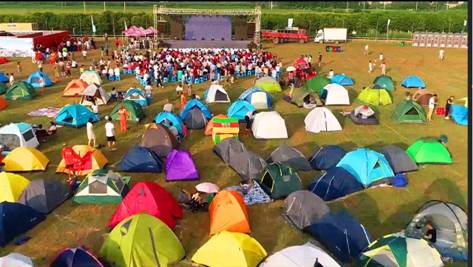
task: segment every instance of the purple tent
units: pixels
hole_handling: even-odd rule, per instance
[[[166,181],[187,180],[194,180],[199,179],[198,173],[191,155],[187,150],[178,150],[174,149],[167,155],[166,166]]]

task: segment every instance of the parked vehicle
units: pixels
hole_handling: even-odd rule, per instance
[[[260,36],[264,39],[271,39],[275,44],[280,43],[286,42],[297,41],[301,43],[304,43],[308,41],[308,34],[307,34],[305,29],[300,29],[296,27],[291,27],[293,28],[279,29],[278,29],[274,31],[263,31]]]
[[[333,42],[337,43],[342,42],[346,42],[347,40],[347,28],[324,28],[323,30],[321,29],[318,31],[316,37],[314,38],[314,42],[321,43],[326,43]]]

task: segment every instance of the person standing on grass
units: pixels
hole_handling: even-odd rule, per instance
[[[381,64],[380,68],[381,66],[381,74],[384,75],[386,74],[386,65],[384,61],[382,61]]]
[[[10,86],[12,86],[15,80],[14,75],[15,74],[11,73],[10,72],[9,79]]]
[[[122,105],[121,106],[118,112],[120,123],[120,129],[123,133],[127,132],[127,122],[128,112],[125,107],[126,106]]]
[[[373,69],[373,64],[371,60],[369,60],[368,67],[368,73],[372,73]]]
[[[454,99],[454,98],[455,97],[451,96],[447,99],[445,107],[445,119],[450,119],[451,104],[452,106]]]
[[[383,53],[380,53],[379,57],[379,61],[382,62],[384,61],[384,57]]]
[[[107,139],[107,145],[111,152],[112,151],[118,150],[115,147],[116,143],[115,132],[115,128],[111,118],[112,117],[106,116],[105,130],[105,134]]]
[[[322,62],[322,55],[319,51],[318,60],[318,66],[320,69]]]
[[[90,118],[87,123],[86,126],[87,136],[88,140],[88,144],[90,147],[93,143],[93,147],[96,147],[96,139],[95,134],[93,128],[93,120],[94,119]]]
[[[75,171],[74,165],[75,161],[75,153],[72,147],[67,146],[67,144],[63,142],[63,147],[61,151],[61,155],[64,160],[65,164],[65,171],[66,169],[68,175],[68,179],[67,182],[70,182],[76,176]]]
[[[17,61],[17,73],[20,74],[22,73],[22,67],[20,61]]]
[[[182,111],[187,103],[187,97],[186,93],[187,95],[186,91],[182,91],[181,93],[180,100],[180,110]]]
[[[369,49],[368,44],[365,44],[364,48],[364,52],[363,53],[365,56],[369,54]]]
[[[431,97],[430,97],[428,105],[429,110],[428,111],[428,121],[432,121],[432,117],[435,109],[435,107],[437,103],[437,94],[435,94]]]
[[[444,53],[445,53],[444,49],[440,49],[439,52],[438,57],[440,61],[443,61],[444,59]]]

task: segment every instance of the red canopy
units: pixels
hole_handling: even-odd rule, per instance
[[[10,61],[5,57],[0,57],[0,64],[6,63]]]

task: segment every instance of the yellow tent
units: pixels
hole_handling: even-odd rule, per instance
[[[8,154],[4,161],[5,165],[4,170],[7,171],[34,171],[39,170],[44,171],[49,163],[49,159],[41,152],[35,148],[31,147],[17,147]]]
[[[101,151],[93,148],[93,147],[86,145],[76,145],[72,147],[72,148],[76,154],[83,158],[81,166],[76,166],[76,169],[80,169],[80,171],[76,171],[76,175],[86,175],[94,170],[99,169],[105,166],[108,162],[108,161]],[[63,158],[57,167],[56,172],[60,172],[67,173],[70,171],[65,168],[65,162]]]
[[[265,250],[258,241],[246,234],[224,231],[215,235],[196,252],[192,258],[192,261],[204,265],[212,267],[255,267],[265,258],[267,254]]]
[[[0,203],[5,201],[10,202],[16,202],[25,188],[29,185],[30,181],[20,175],[15,174],[6,172],[0,172]]]

